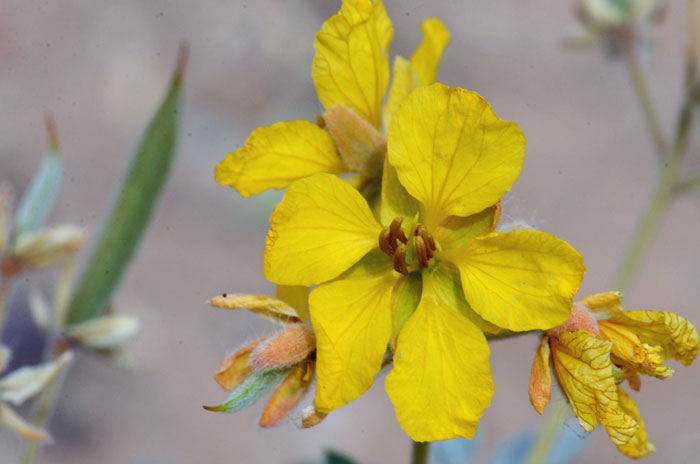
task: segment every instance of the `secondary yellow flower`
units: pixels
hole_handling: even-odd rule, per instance
[[[382,364],[389,340],[394,350],[394,366],[385,383],[403,429],[416,441],[443,440],[460,436],[472,437],[493,393],[488,344],[482,331],[547,329],[566,321],[584,270],[580,255],[565,242],[539,231],[521,230],[503,234],[493,233],[498,214],[497,202],[510,188],[520,172],[526,140],[516,124],[499,120],[484,99],[473,92],[436,84],[415,89],[393,117],[388,136],[388,163],[384,169],[380,223],[358,191],[331,174],[318,174],[292,183],[272,216],[263,269],[268,279],[281,285],[319,285],[310,295],[310,313],[317,340],[317,387],[314,407],[325,414],[361,396],[371,385]]]
[[[315,337],[308,320],[308,287],[278,286],[278,298],[265,295],[225,294],[213,298],[209,301],[212,306],[227,309],[247,309],[275,323],[283,325],[283,329],[274,335],[262,338],[246,344],[227,357],[216,373],[215,379],[220,386],[232,394],[219,406],[204,406],[206,410],[222,412],[235,412],[253,404],[270,390],[275,389],[262,414],[259,425],[266,427],[277,425],[301,400],[308,390],[313,380],[315,371]],[[316,413],[304,417],[303,427],[318,424],[326,415]]]
[[[674,371],[661,363],[672,358],[688,366],[694,361],[700,345],[700,339],[694,326],[682,317],[670,312],[644,311],[625,311],[621,305],[621,292],[608,292],[587,297],[574,304],[571,317],[565,324],[549,331],[540,344],[532,368],[529,389],[531,403],[541,415],[550,398],[551,378],[549,367],[551,361],[557,378],[584,430],[591,431],[599,422],[606,428],[611,439],[622,453],[633,458],[642,458],[656,449],[648,440],[643,421],[634,402],[620,386],[621,381],[627,380],[633,390],[640,390],[639,373],[662,379],[669,378]]]
[[[379,183],[386,147],[386,138],[382,131],[382,105],[389,82],[389,45],[393,36],[393,28],[381,1],[359,0],[345,0],[340,11],[328,19],[317,34],[314,44],[316,51],[312,68],[312,75],[319,98],[326,111],[318,123],[302,120],[279,122],[271,126],[256,129],[236,152],[228,154],[215,170],[216,182],[235,188],[244,198],[268,190],[284,188],[292,181],[320,172],[336,174],[354,173],[357,188],[367,188]],[[387,122],[404,97],[419,85],[432,83],[435,79],[440,58],[449,38],[449,33],[443,24],[435,18],[428,18],[422,25],[424,39],[409,61],[397,56],[394,66],[394,80],[384,112]]]

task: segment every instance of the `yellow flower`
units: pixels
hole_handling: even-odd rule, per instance
[[[367,187],[372,183],[378,183],[386,149],[386,138],[382,131],[382,105],[389,82],[389,45],[393,35],[392,24],[381,1],[359,0],[345,0],[340,11],[328,19],[317,34],[314,44],[316,54],[313,61],[312,74],[319,98],[326,111],[318,123],[302,120],[283,122],[256,129],[236,152],[228,154],[215,170],[216,182],[235,188],[244,198],[269,189],[285,188],[291,181],[321,172],[336,174],[351,173],[355,175],[355,185],[359,188]],[[404,97],[419,85],[432,83],[435,79],[440,58],[449,38],[449,33],[443,24],[435,18],[429,18],[422,23],[424,39],[409,61],[397,56],[394,65],[394,80],[384,112],[387,122]]]
[[[271,389],[275,389],[261,416],[260,425],[266,427],[277,425],[301,400],[308,390],[314,378],[315,366],[315,336],[309,324],[307,303],[308,291],[306,287],[278,286],[278,298],[265,295],[225,294],[213,298],[208,302],[213,306],[225,309],[247,309],[273,322],[285,327],[273,336],[262,338],[246,344],[227,357],[214,376],[220,386],[232,394],[219,406],[204,406],[206,410],[222,412],[235,412],[251,405]],[[303,426],[317,425],[326,414],[316,414],[311,424],[308,417],[304,417]]]
[[[281,285],[319,285],[310,295],[310,312],[318,349],[316,410],[327,413],[357,398],[371,386],[376,373],[380,370],[389,340],[394,350],[394,367],[386,382],[387,391],[395,406],[400,424],[415,441],[429,441],[472,436],[493,393],[488,344],[482,331],[547,329],[566,321],[584,270],[580,255],[565,242],[539,231],[521,230],[503,234],[493,233],[498,214],[497,202],[517,178],[523,159],[525,140],[517,125],[498,119],[484,99],[473,92],[436,84],[415,89],[393,117],[388,136],[388,163],[384,169],[379,223],[361,193],[331,174],[318,174],[292,183],[272,216],[263,268],[268,279]]]
[[[583,429],[590,432],[599,422],[606,428],[611,439],[622,453],[633,458],[645,457],[656,449],[649,441],[643,422],[634,402],[618,384],[627,379],[633,391],[640,388],[639,373],[663,379],[669,378],[674,372],[661,362],[673,358],[689,367],[698,353],[700,339],[694,326],[684,318],[669,312],[645,311],[625,311],[621,305],[621,292],[608,292],[587,297],[574,304],[571,317],[565,324],[549,331],[542,340],[533,363],[529,387],[530,401],[541,415],[550,398],[551,378],[549,367],[551,358],[555,374]]]

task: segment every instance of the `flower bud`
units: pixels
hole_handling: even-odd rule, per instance
[[[304,324],[299,323],[290,325],[277,334],[269,338],[255,348],[252,352],[250,358],[253,365],[259,369],[267,369],[291,366],[305,359],[315,348],[316,339],[313,330]]]

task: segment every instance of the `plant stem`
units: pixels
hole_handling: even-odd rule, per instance
[[[48,419],[53,406],[55,394],[56,390],[57,390],[58,378],[56,378],[41,392],[37,404],[37,408],[32,423],[40,428],[44,428]],[[37,456],[40,443],[33,441],[29,441],[26,446],[22,460],[22,464],[33,464]]]
[[[428,451],[429,453],[430,442],[414,442],[413,445],[412,457],[411,464],[427,464],[428,460]]]
[[[527,462],[529,464],[542,464],[547,461],[547,457],[554,444],[559,434],[560,428],[563,424],[567,416],[566,412],[567,406],[567,401],[563,398],[559,398],[554,404],[550,404],[544,415],[544,422],[537,440],[533,447]]]
[[[670,163],[659,172],[654,186],[642,215],[627,247],[613,280],[612,288],[625,292],[630,288],[640,269],[641,264],[651,245],[662,222],[664,216],[673,197],[673,187],[675,182],[676,172],[675,163]]]
[[[10,278],[5,276],[0,281],[0,337],[2,334],[2,330],[4,326],[5,310],[7,302],[9,296],[9,292],[10,284],[9,286]]]
[[[641,106],[642,111],[645,117],[655,149],[659,158],[664,159],[667,149],[666,138],[650,96],[649,88],[634,51],[631,51],[625,55],[625,65],[633,88]]]

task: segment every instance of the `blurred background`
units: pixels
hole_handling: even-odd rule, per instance
[[[273,331],[273,327],[250,313],[215,310],[203,301],[220,292],[274,292],[262,275],[262,255],[269,214],[281,196],[277,191],[244,201],[235,191],[213,182],[213,167],[255,128],[281,120],[312,119],[321,111],[310,76],[314,36],[324,20],[340,8],[340,1],[209,0],[204,2],[140,1],[0,1],[0,177],[22,192],[47,149],[42,118],[47,110],[56,115],[65,163],[65,181],[52,222],[76,222],[94,236],[123,169],[145,124],[163,94],[181,38],[191,43],[178,161],[155,222],[116,299],[117,310],[139,316],[144,324],[139,338],[130,345],[137,363],[132,371],[123,371],[83,354],[65,384],[50,427],[56,443],[46,447],[38,462],[62,464],[105,463],[312,463],[328,446],[350,453],[364,463],[408,463],[411,442],[399,427],[383,387],[385,372],[379,375],[371,391],[310,430],[298,429],[299,411],[274,430],[256,426],[263,403],[233,415],[208,413],[200,405],[219,403],[226,395],[211,378],[225,355],[242,343]],[[644,203],[655,166],[648,133],[622,65],[605,59],[599,51],[571,52],[561,46],[561,38],[577,26],[570,1],[384,1],[395,28],[392,53],[408,57],[421,39],[419,22],[429,16],[440,16],[453,34],[440,68],[439,81],[479,91],[502,119],[517,121],[528,139],[526,164],[506,204],[505,217],[525,220],[570,242],[584,255],[588,271],[579,296],[608,290],[608,284]],[[697,196],[674,202],[636,285],[625,297],[628,309],[672,310],[700,324],[700,202]],[[644,462],[694,462],[700,452],[700,401],[700,367],[686,369],[675,363],[676,375],[665,382],[644,378],[641,393],[633,393],[657,451]],[[492,343],[492,368],[497,390],[481,424],[481,459],[485,459],[499,441],[541,421],[528,402],[527,382],[537,340],[536,336]],[[671,127],[680,98],[685,33],[684,2],[673,2],[659,31],[658,45],[644,64],[666,129]],[[627,462],[601,428],[597,428],[579,462]],[[5,430],[0,432],[0,456],[19,456],[24,443]],[[14,316],[22,318],[25,287],[42,284],[45,278],[29,276],[14,292]],[[37,362],[39,350],[28,345],[22,355],[27,362]],[[686,168],[700,168],[697,148],[689,155]]]

